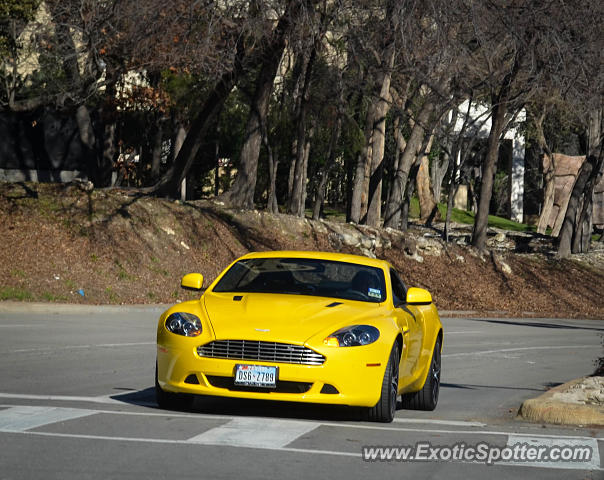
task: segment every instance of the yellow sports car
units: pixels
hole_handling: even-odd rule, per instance
[[[176,304],[160,316],[157,333],[156,396],[160,408],[184,408],[198,395],[334,404],[363,407],[368,420],[391,423],[395,414],[399,394],[404,408],[432,410],[436,407],[439,392],[443,338],[442,324],[429,292],[418,288],[407,288],[391,265],[385,261],[347,254],[293,251],[275,251],[247,254],[234,262],[207,288],[200,299]],[[182,278],[182,288],[202,290],[202,274],[192,273]]]

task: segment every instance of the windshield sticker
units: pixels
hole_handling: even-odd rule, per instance
[[[369,288],[368,291],[368,296],[374,298],[381,298],[381,290],[372,288]]]

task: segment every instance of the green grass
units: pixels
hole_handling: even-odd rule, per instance
[[[488,215],[488,225],[491,227],[513,231],[534,231],[535,227],[520,223],[501,217],[493,215]],[[451,215],[451,221],[457,223],[473,225],[474,223],[475,214],[469,211],[453,208]],[[411,201],[409,213],[410,218],[419,218],[419,201],[415,196]],[[439,203],[438,208],[443,221],[446,217],[447,209],[447,205],[443,203]]]
[[[10,287],[4,287],[0,289],[0,300],[13,300],[24,301],[33,299],[33,295],[28,291],[20,288]]]
[[[10,271],[11,275],[11,276],[19,278],[25,278],[26,276],[25,272],[22,270],[18,269],[14,269]]]
[[[105,290],[105,292],[108,296],[110,300],[110,301],[114,302],[117,301],[118,298],[116,294],[111,287],[107,287]]]
[[[536,227],[516,222],[509,219],[493,215],[489,215],[488,220],[488,226],[496,228],[514,231],[534,231]],[[451,215],[451,222],[472,225],[474,224],[474,213],[456,208],[453,208]],[[325,207],[324,210],[325,219],[333,221],[345,221],[345,212],[331,208]],[[409,218],[415,219],[419,218],[420,214],[419,201],[417,197],[412,197],[409,208]],[[443,221],[446,217],[447,205],[444,203],[439,203],[438,208]],[[312,216],[312,211],[307,209],[305,213],[307,217]]]
[[[43,294],[42,292],[42,298],[47,301],[51,302],[62,301],[66,301],[67,297],[59,295],[55,295],[48,292],[44,292]]]
[[[169,276],[169,274],[168,270],[158,267],[151,265],[152,266],[148,266],[148,268],[151,272],[167,277]]]
[[[118,274],[117,276],[119,280],[124,281],[132,281],[136,278],[135,277],[127,272],[120,262],[117,259],[113,261],[119,269]]]

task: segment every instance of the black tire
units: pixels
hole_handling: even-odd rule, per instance
[[[417,392],[402,395],[402,404],[403,408],[415,410],[433,411],[437,406],[440,388],[441,370],[441,355],[440,340],[437,340],[432,356],[430,368],[423,388]]]
[[[367,420],[375,422],[389,423],[393,421],[397,409],[398,387],[399,369],[400,357],[398,344],[396,342],[391,351],[390,355],[382,383],[380,399],[375,406],[367,409],[366,414]]]
[[[187,394],[182,394],[169,392],[162,390],[158,382],[157,365],[156,363],[155,372],[155,385],[156,401],[160,409],[175,410],[187,410],[191,408],[194,399],[193,395]]]

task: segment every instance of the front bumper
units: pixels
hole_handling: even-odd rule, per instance
[[[157,348],[158,382],[163,390],[172,392],[240,398],[303,402],[371,407],[378,402],[387,361],[391,346],[379,342],[361,347],[325,347],[315,350],[326,357],[326,361],[321,365],[306,365],[235,359],[225,359],[201,357],[196,353],[200,342],[193,339],[167,334],[159,339]],[[235,386],[233,381],[236,364],[263,365],[278,366],[277,388],[273,389]]]

